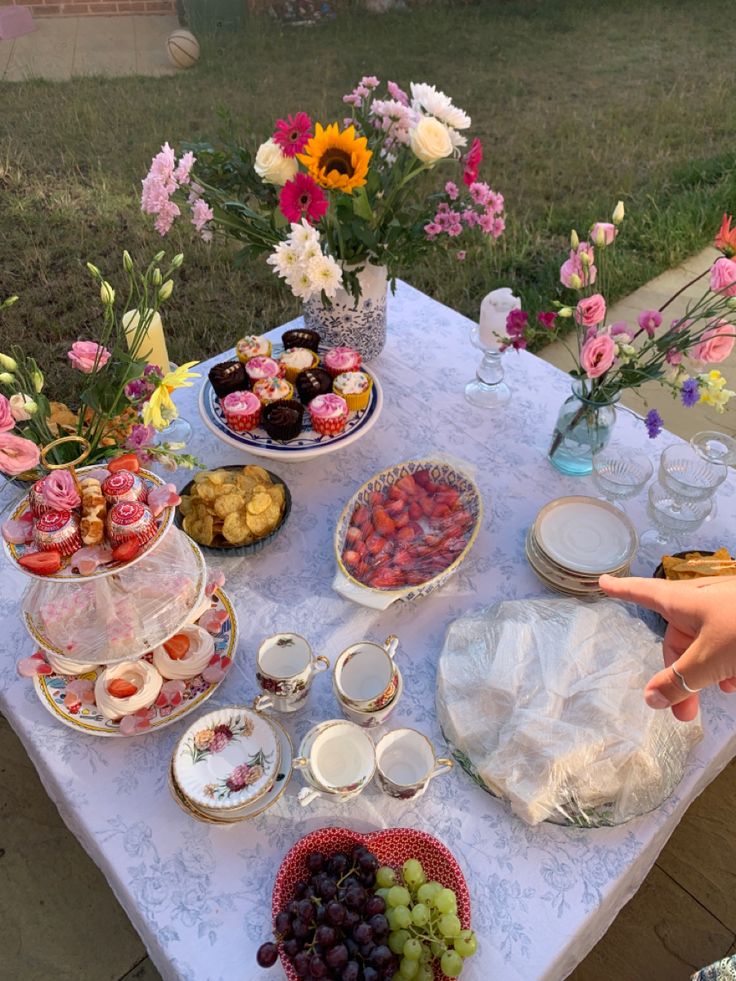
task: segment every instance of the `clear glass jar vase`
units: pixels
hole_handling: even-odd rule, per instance
[[[590,475],[593,468],[593,456],[607,445],[611,437],[616,418],[615,404],[619,399],[619,393],[605,398],[601,392],[592,397],[588,385],[582,381],[575,381],[572,386],[572,393],[560,408],[548,455],[550,462],[562,473],[575,476]]]

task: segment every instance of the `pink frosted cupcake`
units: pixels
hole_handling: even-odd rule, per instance
[[[245,432],[254,429],[260,421],[261,403],[259,399],[252,391],[238,391],[229,394],[222,399],[220,403],[225,417],[225,421],[228,427],[237,432]]]
[[[341,396],[331,393],[316,396],[310,401],[308,408],[313,428],[318,434],[334,436],[340,433],[344,430],[349,414],[347,402]]]
[[[274,359],[266,356],[258,356],[250,359],[245,366],[246,373],[253,383],[267,378],[279,377],[283,377],[285,368]]]
[[[329,371],[333,378],[344,372],[351,372],[358,371],[361,365],[361,355],[354,349],[347,347],[337,347],[330,350],[324,355],[323,362],[325,368]]]
[[[33,535],[34,542],[38,549],[44,551],[56,551],[65,556],[71,555],[82,547],[79,518],[74,512],[66,511],[50,510],[40,516],[34,524]]]
[[[294,389],[291,383],[282,378],[275,377],[273,378],[263,379],[254,383],[253,392],[264,406],[279,401],[292,399],[294,395]]]

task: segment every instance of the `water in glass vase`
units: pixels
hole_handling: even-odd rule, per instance
[[[563,404],[559,412],[548,455],[551,463],[560,471],[568,475],[579,476],[591,474],[593,469],[593,456],[607,445],[611,437],[616,417],[614,403],[619,397],[603,402],[590,399],[579,383],[573,385],[573,393]]]

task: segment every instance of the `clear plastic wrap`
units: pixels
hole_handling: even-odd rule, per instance
[[[690,749],[703,737],[700,720],[682,724],[668,711],[652,711],[642,699],[645,683],[662,666],[661,641],[654,632],[623,604],[605,600],[593,606],[566,599],[503,602],[455,621],[449,626],[438,667],[437,709],[441,727],[458,760],[486,790],[509,801],[516,815],[532,826],[544,820],[587,826],[617,825],[656,808],[669,797],[681,779]]]
[[[37,644],[55,653],[89,665],[110,664],[139,657],[171,636],[201,604],[206,582],[206,567],[200,550],[184,533],[173,527],[168,530],[164,539],[150,556],[112,576],[77,582],[33,581],[24,594],[22,605],[26,625]]]

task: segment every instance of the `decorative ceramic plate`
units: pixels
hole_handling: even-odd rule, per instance
[[[535,519],[533,531],[536,542],[551,559],[569,571],[598,575],[621,568],[632,560],[638,547],[636,531],[626,515],[608,502],[590,497],[570,496],[553,501],[542,508]]]
[[[283,512],[280,521],[269,534],[246,545],[239,545],[228,542],[221,534],[216,535],[212,544],[207,546],[200,543],[199,547],[211,551],[226,551],[230,554],[241,555],[249,554],[259,551],[278,534],[283,527],[290,513],[292,504],[291,494],[287,484],[276,473],[266,470],[271,479],[272,483],[283,486],[285,495]],[[243,469],[243,465],[227,465],[210,468],[216,470],[232,471],[240,473]],[[175,510],[174,524],[183,531],[183,518],[179,506]],[[195,481],[191,480],[180,492],[181,497],[187,496],[195,485]]]
[[[479,533],[483,516],[483,502],[478,488],[470,476],[448,463],[430,459],[422,459],[400,463],[381,471],[361,486],[346,504],[337,523],[334,540],[335,556],[339,571],[338,575],[332,587],[357,603],[384,609],[397,600],[409,600],[429,594],[443,585],[465,560]],[[406,586],[398,589],[368,586],[354,577],[344,563],[343,556],[348,531],[355,508],[360,505],[368,506],[372,494],[376,492],[382,493],[403,477],[424,470],[428,471],[433,482],[442,483],[459,492],[464,507],[472,516],[472,523],[464,535],[465,541],[462,549],[446,567],[420,584]],[[341,587],[341,579],[346,582],[346,588]]]
[[[351,444],[366,434],[377,421],[383,407],[383,390],[374,372],[361,368],[374,379],[369,402],[365,410],[350,413],[345,429],[337,436],[323,436],[312,430],[308,410],[304,414],[304,428],[299,436],[286,442],[272,439],[260,425],[250,432],[238,433],[227,426],[217,395],[207,378],[201,386],[199,400],[200,413],[207,427],[226,444],[255,455],[290,462],[298,462],[327,454]],[[272,357],[277,358],[284,349],[280,343],[273,346]]]
[[[224,812],[209,811],[205,808],[200,809],[194,806],[181,791],[176,783],[173,773],[173,766],[169,770],[169,788],[177,804],[192,817],[211,824],[234,824],[257,816],[267,810],[281,798],[288,784],[292,774],[293,747],[289,735],[278,721],[269,719],[275,730],[280,752],[280,763],[275,780],[270,789],[255,801],[242,807],[230,809]]]
[[[85,576],[71,570],[70,565],[71,557],[62,557],[62,565],[58,572],[48,575],[40,575],[29,570],[20,565],[18,560],[27,554],[38,551],[33,544],[11,544],[2,539],[5,552],[15,569],[28,576],[46,581],[73,582],[82,582],[101,577],[112,575],[130,567],[148,555],[159,544],[174,518],[174,507],[169,506],[156,518],[157,530],[152,539],[142,546],[138,554],[131,560],[124,562],[113,562],[97,568],[94,572]],[[166,482],[156,475],[144,470],[139,470],[138,475],[150,490],[153,486],[161,486]],[[8,517],[19,520],[30,508],[27,494]],[[86,473],[105,468],[103,464],[77,468],[76,473],[82,479]]]
[[[332,827],[318,830],[303,837],[287,853],[276,875],[272,897],[272,914],[274,918],[295,897],[296,883],[309,880],[307,857],[311,852],[320,851],[328,857],[338,852],[350,853],[356,845],[362,844],[375,854],[379,861],[398,870],[408,858],[420,860],[429,881],[435,880],[454,891],[457,899],[457,913],[463,929],[470,929],[471,923],[470,897],[462,871],[451,852],[439,840],[424,832],[408,828],[394,828],[363,834],[344,828]],[[281,953],[282,966],[289,981],[298,981],[298,976],[285,954]],[[437,967],[435,977],[440,981],[445,977]]]
[[[77,678],[94,684],[101,670],[96,669],[76,677],[55,674],[34,676],[34,687],[41,702],[48,711],[65,725],[92,735],[108,737],[126,737],[126,733],[120,731],[120,723],[106,718],[98,710],[96,705],[83,703],[70,708],[64,703],[68,685]],[[129,735],[161,729],[183,718],[200,706],[212,695],[223,679],[208,684],[200,674],[187,681],[180,704],[150,708],[145,727]],[[215,638],[215,656],[219,658],[221,667],[227,671],[236,653],[238,632],[236,616],[229,599],[221,589],[217,589],[213,595],[213,611],[222,610],[229,614]],[[147,654],[146,659],[152,662],[152,654]]]
[[[256,801],[268,792],[274,784],[280,765],[280,752],[276,732],[269,719],[262,714],[243,706],[231,706],[212,711],[194,722],[180,739],[174,751],[172,766],[176,782],[182,792],[195,806],[224,812]]]
[[[573,574],[560,572],[551,562],[547,561],[544,556],[535,546],[530,532],[525,545],[526,557],[531,568],[543,583],[558,591],[568,594],[591,597],[602,597],[603,593],[598,584],[598,577],[586,579],[577,577]],[[616,573],[621,574],[626,573],[626,569]]]
[[[109,658],[98,657],[92,654],[88,657],[76,655],[76,660],[87,661],[92,665],[103,664],[107,666],[127,660],[135,660],[147,651],[151,651],[179,631],[183,622],[196,611],[203,602],[207,580],[207,569],[199,546],[186,536],[185,540],[195,556],[197,567],[197,576],[194,585],[194,598],[185,616],[178,618],[175,629],[171,629],[167,626],[160,631],[160,636],[150,632],[156,617],[152,613],[146,620],[149,632],[138,650],[128,649],[125,653]],[[47,636],[42,625],[38,621],[33,609],[28,608],[23,611],[24,620],[27,631],[37,644],[46,651],[61,657],[74,657],[69,650],[61,647]]]

